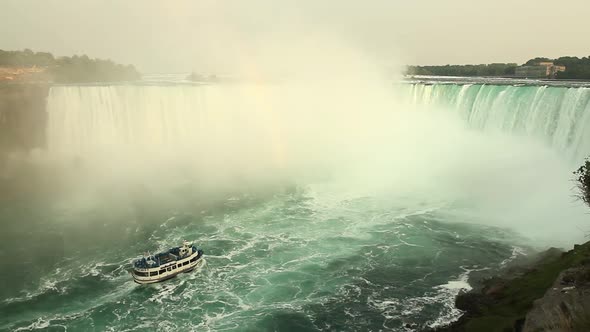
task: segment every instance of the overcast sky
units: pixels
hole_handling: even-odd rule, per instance
[[[535,56],[557,57],[563,55],[590,56],[590,18],[590,0],[403,0],[157,0],[0,0],[0,49],[17,49],[30,48],[36,51],[49,51],[57,55],[87,54],[92,57],[110,58],[118,62],[135,64],[142,72],[187,72],[193,70],[209,72],[228,72],[241,57],[257,55],[270,44],[277,48],[321,34],[324,39],[334,39],[363,51],[385,63],[426,64],[512,62],[521,63]]]

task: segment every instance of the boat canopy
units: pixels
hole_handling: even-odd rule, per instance
[[[135,268],[144,269],[154,268],[171,262],[180,260],[187,257],[189,255],[198,251],[197,247],[193,245],[186,245],[182,247],[174,247],[164,252],[162,252],[135,260],[133,264]],[[193,250],[184,255],[182,253],[187,246]]]

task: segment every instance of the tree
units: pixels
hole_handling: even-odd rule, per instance
[[[510,76],[514,74],[517,64],[513,63],[494,63],[490,64],[468,65],[455,65],[433,66],[408,66],[407,70],[407,74],[412,75],[425,75],[448,76]]]
[[[527,66],[532,66],[537,65],[541,62],[552,62],[553,60],[549,58],[543,57],[536,57],[536,58],[528,60],[525,64]]]
[[[573,173],[576,177],[576,185],[580,192],[578,195],[579,198],[590,207],[590,158],[585,160],[585,162],[578,170]]]
[[[43,66],[49,66],[54,64],[55,60],[54,56],[50,53],[46,52],[37,52],[35,55],[35,59],[36,65]]]

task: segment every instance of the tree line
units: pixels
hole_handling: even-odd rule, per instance
[[[421,66],[407,66],[407,75],[422,75],[445,76],[464,76],[468,77],[475,76],[494,76],[507,77],[514,76],[515,70],[518,66],[516,63],[496,63],[492,64],[466,65]],[[529,66],[537,65],[541,62],[552,62],[556,65],[562,65],[566,67],[565,71],[557,73],[557,79],[581,79],[583,80],[590,79],[590,56],[582,58],[567,56],[554,59],[543,57],[538,57],[527,61],[524,65]]]
[[[51,53],[45,52],[34,52],[28,48],[22,51],[8,51],[0,50],[0,67],[30,67],[34,66],[46,68],[47,79],[60,83],[110,82],[119,81],[131,81],[139,79],[141,76],[134,66],[118,64],[110,60],[106,59],[90,58],[86,55],[79,56],[77,55],[72,56],[54,57]]]
[[[554,60],[555,65],[562,65],[566,67],[566,71],[557,73],[557,79],[590,79],[590,56],[581,58],[575,57],[566,56]]]
[[[580,199],[590,207],[590,159],[586,159],[583,165],[579,169],[574,172],[577,187],[579,191],[578,198]]]
[[[516,67],[519,66],[515,63],[495,63],[493,64],[465,65],[424,66],[408,66],[407,74],[412,75],[452,76],[464,76],[468,77],[475,76],[510,76],[514,75]]]

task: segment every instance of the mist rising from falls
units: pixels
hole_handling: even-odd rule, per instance
[[[395,128],[391,111],[395,104],[390,96],[345,84],[336,84],[333,90],[323,90],[311,83],[282,85],[253,84],[150,86],[104,86],[88,87],[64,86],[52,88],[48,100],[49,122],[47,132],[48,152],[57,158],[87,161],[94,165],[106,161],[139,170],[159,165],[181,165],[198,177],[218,180],[224,183],[224,178],[236,176],[254,178],[289,175],[298,177],[334,169],[334,164],[349,164],[372,148],[390,128]],[[367,109],[367,98],[375,103]]]
[[[469,207],[465,220],[511,227],[532,236],[548,237],[561,231],[561,241],[569,242],[580,234],[573,225],[582,224],[583,212],[572,200],[570,176],[574,159],[579,159],[588,149],[588,89],[463,85],[404,85],[391,92],[391,87],[336,83],[330,88],[323,82],[305,82],[301,84],[236,84],[152,86],[53,86],[48,99],[48,152],[56,159],[83,166],[82,178],[112,189],[127,184],[163,195],[180,186],[198,187],[204,196],[287,183],[302,184],[329,183],[334,193],[358,197],[379,195],[394,203],[411,196],[414,203],[442,206],[450,204]],[[565,228],[556,224],[560,220],[568,220],[572,226]]]

